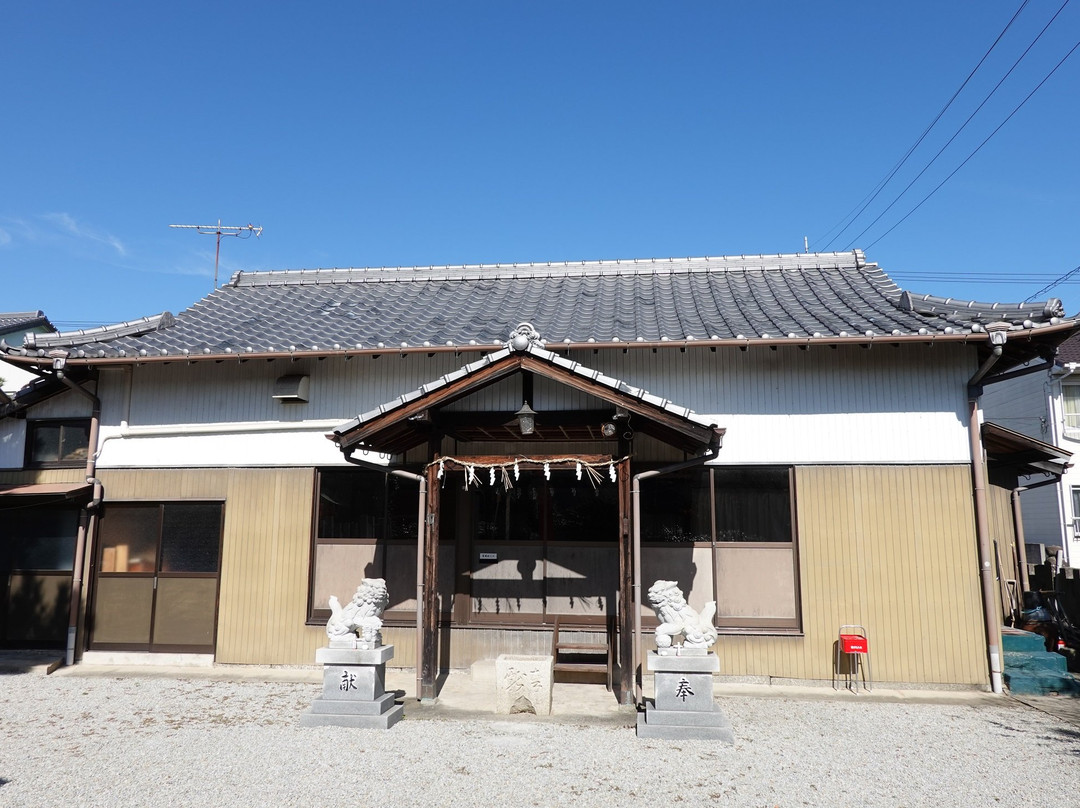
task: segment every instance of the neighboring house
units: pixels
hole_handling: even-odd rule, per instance
[[[1028,364],[1018,375],[986,388],[983,403],[988,419],[1047,443],[1054,444],[1075,453],[1080,447],[1080,336],[1073,336],[1061,344],[1056,356],[1050,360]],[[1023,529],[1032,564],[1044,561],[1045,547],[1059,548],[1057,562],[1059,566],[1080,567],[1080,469],[1073,465],[1059,478],[1033,475],[1019,483],[1028,488],[1020,494],[1023,512]]]
[[[30,333],[50,333],[56,331],[41,310],[28,312],[0,312],[0,339],[4,339],[10,344],[22,344],[24,335]],[[0,404],[6,403],[15,392],[38,377],[26,370],[0,360],[0,398]]]
[[[747,677],[829,679],[838,626],[854,622],[868,629],[878,681],[998,686],[1000,618],[992,562],[997,489],[985,482],[977,399],[983,383],[1026,362],[1050,355],[1079,325],[1063,316],[1059,301],[1005,307],[910,295],[858,252],[494,266],[244,272],[185,311],[83,332],[31,337],[7,348],[9,361],[35,368],[68,388],[0,424],[0,479],[11,485],[94,483],[86,521],[74,534],[76,618],[71,651],[203,652],[224,663],[304,664],[322,643],[328,596],[348,597],[363,576],[385,577],[391,596],[384,636],[396,645],[395,664],[418,667],[418,692],[433,695],[437,671],[505,653],[549,653],[554,622],[601,637],[614,627],[620,698],[631,699],[652,616],[644,594],[656,579],[676,580],[696,608],[716,599],[722,673]],[[85,469],[25,468],[23,447],[46,418],[83,419],[91,451]],[[1004,435],[1000,453],[1058,454]]]
[[[36,409],[36,425],[27,438],[25,416],[32,404],[44,402],[65,388],[57,380],[47,378],[23,365],[0,361],[0,416],[8,424],[0,433],[0,456],[4,457],[3,467],[30,468],[34,471],[11,477],[0,470],[0,646],[55,646],[63,643],[70,617],[71,587],[76,526],[81,508],[89,499],[90,486],[76,477],[56,483],[55,472],[41,469],[39,461],[49,457],[47,463],[60,462],[62,421],[51,419],[48,403]],[[20,346],[29,337],[56,332],[42,311],[0,313],[0,340]],[[86,464],[86,443],[73,447],[70,433],[63,445],[77,463]]]

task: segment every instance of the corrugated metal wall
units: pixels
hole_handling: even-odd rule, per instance
[[[997,582],[1000,597],[999,610],[999,617],[1002,621],[1010,614],[1016,602],[1021,598],[1016,549],[1015,532],[1010,490],[990,485],[987,489],[987,504],[991,544],[995,552],[994,574]],[[1010,588],[1009,580],[1013,582]]]
[[[133,471],[105,470],[100,473],[108,500],[225,499],[225,519],[221,570],[216,661],[224,663],[298,664],[313,663],[315,649],[326,642],[321,628],[304,626],[307,610],[308,576],[311,541],[314,476],[313,469],[210,469],[194,471],[142,470]]]
[[[718,646],[723,673],[809,679],[831,678],[833,646],[841,623],[865,625],[869,635],[873,675],[877,681],[986,684],[988,679],[969,466],[900,466],[800,467],[796,469],[800,577],[802,594],[804,636],[799,638],[721,637]]]
[[[830,679],[836,633],[841,623],[862,623],[870,634],[874,678],[878,681],[985,684],[987,678],[968,466],[799,467],[796,472],[803,636],[722,635],[717,645],[724,674],[800,679]],[[217,661],[233,663],[308,664],[325,637],[319,628],[305,626],[313,481],[311,469],[102,472],[108,499],[226,498],[225,546],[222,561]],[[526,631],[515,637],[501,629],[455,629],[450,653],[455,667],[508,650],[537,650],[546,646],[545,632]],[[398,644],[395,665],[410,665],[413,657],[411,629],[387,629],[387,640]]]
[[[17,470],[0,471],[0,484],[40,484],[63,483],[82,483],[85,479],[85,466],[74,468],[26,470],[16,471]]]

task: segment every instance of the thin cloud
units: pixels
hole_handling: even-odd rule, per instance
[[[26,219],[5,216],[0,218],[0,246],[15,244],[21,241],[32,242],[38,239],[38,232]]]
[[[80,239],[85,239],[112,247],[122,257],[127,255],[127,249],[120,240],[108,232],[100,231],[80,223],[66,212],[43,214],[43,219],[70,235]]]

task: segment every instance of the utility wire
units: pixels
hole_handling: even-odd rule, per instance
[[[1019,57],[958,129],[934,156],[874,220],[861,231],[844,250],[849,250],[891,209],[937,160],[962,132],[1019,65],[1068,4],[1071,0],[1066,0]]]
[[[908,218],[928,200],[950,179],[979,152],[982,148],[1027,102],[1052,76],[1080,46],[1079,40],[1069,51],[1039,83],[1009,114],[962,162],[904,216],[865,248],[869,250]]]
[[[1048,285],[1044,287],[1021,302],[1026,303],[1034,299],[1039,297],[1045,293],[1066,282],[1075,276],[1080,272],[1080,266],[1078,266],[1067,273],[1061,276]]]
[[[952,96],[885,178],[881,180],[869,194],[835,225],[821,237],[814,241],[820,241],[839,225],[850,218],[843,228],[833,236],[823,249],[827,251],[834,241],[842,235],[879,195],[946,112],[983,64],[1013,24],[1030,0],[1025,0],[1020,6],[979,61]],[[857,214],[851,215],[857,209]]]

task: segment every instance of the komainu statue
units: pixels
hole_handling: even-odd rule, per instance
[[[382,625],[382,614],[388,603],[388,594],[384,578],[365,578],[358,587],[350,602],[343,607],[336,596],[329,597],[329,604],[332,614],[326,625],[326,632],[333,648],[334,641],[349,641],[351,646],[353,638],[358,638],[355,647],[362,649],[372,649],[382,645],[381,629]]]
[[[697,649],[697,653],[703,653],[717,641],[717,631],[712,622],[716,609],[715,601],[708,603],[700,614],[689,605],[675,581],[657,580],[648,591],[648,598],[660,622],[655,631],[655,641],[660,655],[678,653],[680,648]],[[674,639],[681,634],[685,640],[677,644]]]

